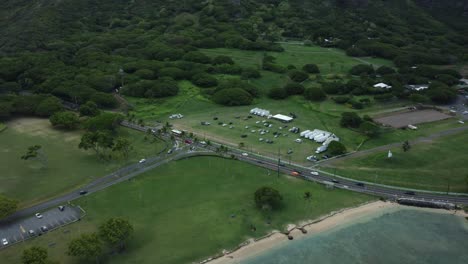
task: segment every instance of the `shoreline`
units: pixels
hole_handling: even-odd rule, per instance
[[[313,220],[303,221],[296,225],[292,224],[287,225],[286,230],[282,231],[274,230],[268,234],[257,239],[252,238],[242,243],[236,248],[232,250],[223,250],[222,254],[217,255],[197,263],[216,264],[238,264],[239,262],[266,252],[271,249],[286,243],[290,241],[288,236],[292,236],[294,240],[319,234],[323,232],[353,224],[361,220],[367,221],[368,217],[374,217],[392,210],[407,209],[423,210],[424,211],[456,215],[462,217],[468,217],[468,213],[466,213],[462,210],[452,210],[424,208],[405,206],[393,202],[375,201],[368,203],[362,204],[356,207],[346,208],[336,211],[330,213]]]

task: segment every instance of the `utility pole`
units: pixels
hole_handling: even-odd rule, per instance
[[[280,171],[280,161],[281,163],[280,158],[280,146],[278,149],[278,161],[277,172],[277,176],[279,179]]]

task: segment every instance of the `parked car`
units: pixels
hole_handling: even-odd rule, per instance
[[[2,241],[2,245],[5,246],[9,244],[8,240],[5,238],[3,238]]]
[[[146,159],[142,159],[138,162],[141,164],[141,163],[145,163],[146,161]]]
[[[42,232],[47,232],[48,230],[49,229],[45,226],[43,226],[40,228]]]
[[[65,207],[66,206],[58,206],[58,208],[60,211],[64,211]]]
[[[170,154],[174,151],[171,149],[169,150],[168,150],[167,154]]]
[[[88,193],[89,192],[85,190],[81,190],[79,193],[80,195],[84,195]]]
[[[28,231],[28,233],[30,236],[34,236],[35,235],[35,231],[31,229],[31,230]]]
[[[35,214],[36,218],[41,219],[43,218],[42,214],[38,213]]]

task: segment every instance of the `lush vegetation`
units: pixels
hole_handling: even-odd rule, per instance
[[[164,165],[135,178],[75,201],[86,210],[87,214],[81,221],[39,237],[0,251],[0,258],[9,263],[18,263],[23,250],[32,246],[55,243],[54,247],[48,248],[50,258],[63,264],[74,263],[76,259],[66,255],[70,241],[80,238],[81,234],[99,233],[99,227],[113,217],[121,217],[130,221],[134,230],[130,239],[126,241],[126,249],[123,254],[113,255],[100,259],[106,263],[126,263],[133,261],[140,263],[161,263],[168,264],[189,263],[219,253],[224,249],[233,248],[250,237],[259,237],[274,229],[283,230],[288,223],[298,222],[305,219],[312,219],[344,207],[350,207],[374,199],[368,196],[337,189],[331,190],[323,186],[284,175],[277,176],[275,172],[271,172],[239,161],[209,157],[201,157],[178,161]],[[266,185],[279,191],[283,197],[281,209],[271,211],[259,210],[254,201],[254,194],[257,189]],[[306,191],[310,193],[310,200],[306,200],[302,197]]]
[[[92,1],[65,0],[57,2],[41,0],[19,2],[7,0],[1,11],[0,30],[0,52],[3,56],[0,60],[0,93],[16,93],[26,91],[41,94],[51,94],[68,101],[81,104],[91,101],[103,108],[116,108],[118,100],[109,93],[117,92],[135,97],[158,98],[178,95],[179,89],[178,80],[187,80],[207,89],[204,95],[218,103],[231,106],[250,104],[258,94],[250,88],[244,92],[245,82],[261,77],[260,70],[287,75],[292,82],[303,82],[329,71],[319,64],[307,61],[299,65],[284,63],[283,55],[275,56],[268,53],[281,53],[286,49],[277,42],[287,39],[300,39],[305,46],[317,45],[345,50],[350,56],[373,56],[393,60],[400,69],[398,73],[388,68],[376,70],[384,80],[392,83],[394,96],[410,96],[402,91],[402,84],[427,82],[433,78],[451,87],[456,81],[452,72],[438,72],[429,76],[410,72],[412,66],[424,64],[436,65],[462,63],[467,60],[466,35],[462,26],[466,21],[455,11],[450,22],[441,15],[441,22],[428,15],[425,10],[412,1],[276,1],[254,0],[241,2],[228,0],[203,2],[188,0],[182,4],[164,1],[136,2],[101,0],[97,4]],[[224,53],[212,58],[204,49],[224,48],[262,52],[261,67],[247,67]],[[381,93],[369,89],[375,80],[373,76],[373,66],[362,65],[352,69],[351,74],[360,75],[362,79],[352,85],[346,83],[347,90],[354,95]],[[453,91],[442,85],[434,85],[427,95],[433,102],[442,103],[453,100]],[[10,102],[15,99],[1,97],[0,104],[0,119],[20,111]],[[31,112],[48,117],[59,108],[49,99]],[[232,87],[221,86],[218,78],[220,74],[244,79]],[[323,94],[317,89],[310,89],[305,91],[307,99],[322,100]],[[378,95],[381,100],[392,99],[390,95]],[[21,39],[17,37],[17,32],[23,32]]]

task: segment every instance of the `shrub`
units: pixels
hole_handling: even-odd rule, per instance
[[[240,88],[230,88],[226,89],[223,89],[219,91],[218,91],[213,95],[213,99],[216,103],[228,106],[232,106],[247,105],[251,104],[253,100],[251,94]]]
[[[296,95],[303,94],[305,90],[304,86],[298,83],[294,82],[293,82],[285,85],[284,89],[288,96],[291,95]]]
[[[350,96],[335,96],[337,97],[333,97],[332,100],[336,102],[334,103],[340,104],[344,104],[348,102],[351,98]]]
[[[302,69],[306,72],[311,74],[315,74],[320,73],[320,71],[317,65],[315,64],[308,64],[304,65]]]
[[[308,79],[308,74],[302,71],[294,70],[293,70],[289,72],[288,75],[290,78],[292,80],[296,82],[302,82]]]
[[[230,65],[234,64],[234,61],[228,56],[223,55],[219,55],[214,58],[212,62],[213,65],[225,64],[229,64]]]
[[[350,70],[350,74],[355,75],[363,75],[361,74],[369,75],[374,74],[374,70],[372,66],[372,65],[363,64],[359,64],[355,66],[353,66]]]
[[[307,89],[306,89],[304,93],[304,97],[309,100],[314,101],[320,101],[325,99],[326,97],[326,95],[320,87],[312,87]]]
[[[346,149],[344,145],[341,142],[337,141],[332,141],[328,146],[328,151],[333,155],[340,155],[346,153]]]
[[[261,77],[261,75],[259,71],[255,69],[251,68],[246,68],[242,70],[241,77],[243,79],[256,79]]]
[[[201,73],[202,74],[197,74],[193,76],[192,75],[192,79],[193,83],[201,87],[213,87],[217,85],[218,84],[217,79],[210,75],[209,74]]]
[[[277,100],[282,99],[284,99],[288,97],[288,95],[285,89],[283,88],[279,88],[279,87],[277,88],[272,88],[269,93],[268,96],[273,99]]]
[[[281,194],[277,190],[270,187],[261,187],[255,191],[254,198],[255,203],[258,208],[265,209],[275,209],[279,208],[281,204],[282,198]]]
[[[358,115],[357,113],[353,112],[345,112],[341,114],[343,115],[342,116],[340,121],[340,125],[343,127],[347,127],[358,128],[362,122],[362,120]]]

